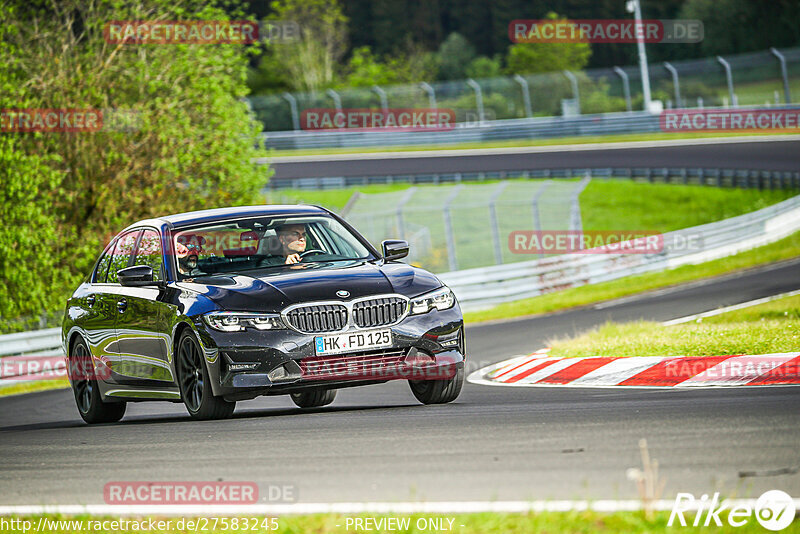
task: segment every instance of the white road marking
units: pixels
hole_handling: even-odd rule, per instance
[[[431,514],[496,512],[503,513],[591,511],[612,513],[642,510],[641,500],[617,500],[600,499],[594,500],[471,501],[397,502],[354,502],[238,505],[101,505],[32,505],[0,506],[0,515],[38,515],[42,514],[136,516],[156,515],[161,516],[196,516],[253,515],[278,516],[282,515],[392,513],[401,514]],[[755,507],[756,499],[726,499],[721,502],[729,509],[744,505]],[[653,501],[653,509],[661,511],[671,511],[675,501],[666,499]],[[689,510],[696,510],[701,501],[686,504]],[[800,508],[800,499],[793,499],[796,506]]]
[[[771,296],[758,299],[705,312],[682,317],[660,323],[664,326],[669,326],[689,322],[708,317],[710,317],[745,308],[792,296],[800,295],[800,290],[793,291]]]

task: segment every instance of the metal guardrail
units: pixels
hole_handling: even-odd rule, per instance
[[[476,309],[514,300],[531,297],[557,290],[612,280],[623,277],[709,261],[771,243],[800,230],[800,195],[758,211],[725,220],[663,234],[664,249],[656,254],[594,254],[588,253],[561,255],[526,262],[445,273],[438,275],[454,292],[465,309]]]
[[[429,132],[391,132],[369,131],[365,132],[343,131],[296,131],[266,132],[261,134],[264,148],[282,150],[343,147],[359,147],[405,145],[439,145],[470,142],[497,141],[515,139],[539,139],[557,137],[656,132],[660,131],[659,116],[643,111],[563,117],[549,117],[484,121],[477,124],[458,124],[453,130]]]
[[[444,145],[458,143],[500,141],[518,139],[542,139],[562,137],[597,136],[620,134],[661,132],[660,115],[644,111],[618,112],[568,117],[561,116],[498,120],[459,124],[450,131],[396,131],[392,132],[370,131],[302,131],[263,132],[261,136],[264,148],[281,150],[354,147],[421,145]],[[773,109],[800,110],[799,105],[778,105],[774,106],[747,106],[747,109]],[[729,110],[733,108],[705,107],[706,110]]]
[[[274,190],[287,188],[317,190],[376,184],[406,183],[415,184],[443,184],[519,178],[566,179],[588,177],[592,179],[627,178],[636,181],[655,183],[674,183],[678,184],[763,189],[800,189],[800,172],[786,171],[751,170],[716,168],[680,167],[628,167],[602,168],[562,168],[476,172],[428,173],[394,175],[374,175],[302,178],[271,179],[268,186]]]
[[[3,368],[0,374],[0,387],[31,381],[41,377],[36,375],[47,369],[51,370],[48,374],[48,378],[52,378],[52,369],[66,364],[58,361],[64,356],[61,338],[61,328],[44,329],[17,333],[0,336],[0,364]]]
[[[46,354],[51,355],[55,352],[62,352],[61,337],[61,328],[50,328],[48,329],[37,330],[4,335],[0,336],[0,357],[16,355],[41,355]]]

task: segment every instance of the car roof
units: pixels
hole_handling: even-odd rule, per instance
[[[197,224],[219,221],[239,217],[266,216],[322,215],[329,214],[326,210],[318,206],[304,205],[259,205],[255,206],[247,206],[220,208],[189,212],[169,215],[138,222],[128,228],[144,225],[160,226],[164,224],[170,227],[175,228]]]

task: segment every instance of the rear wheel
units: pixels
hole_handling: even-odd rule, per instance
[[[331,404],[335,399],[337,390],[333,389],[311,389],[301,392],[291,394],[291,398],[296,405],[301,408],[313,408],[325,406]]]
[[[80,338],[73,346],[69,363],[73,390],[77,407],[82,418],[87,424],[116,422],[122,419],[126,410],[126,402],[107,403],[102,400],[91,354],[84,341]]]
[[[410,380],[409,383],[412,392],[417,399],[424,404],[436,404],[449,403],[457,398],[462,388],[465,374],[463,366],[456,370],[456,374],[452,378],[445,380],[428,380],[416,381]]]
[[[221,398],[213,395],[209,378],[203,355],[198,342],[188,328],[181,336],[178,346],[176,366],[181,397],[191,417],[198,420],[221,419],[228,418],[234,413],[236,402],[228,402]]]

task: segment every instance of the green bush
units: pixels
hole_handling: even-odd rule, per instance
[[[110,0],[65,0],[57,3],[35,0],[19,5],[0,3],[0,63],[1,108],[102,109],[107,120],[114,109],[131,119],[121,128],[105,124],[101,131],[65,133],[6,133],[0,136],[0,193],[2,197],[2,227],[0,239],[0,321],[63,308],[65,298],[83,277],[109,238],[137,219],[199,209],[261,202],[259,193],[268,180],[267,169],[252,162],[261,153],[255,148],[260,126],[251,116],[245,103],[248,49],[238,44],[108,44],[103,37],[104,24],[112,20],[223,20],[231,18],[223,10],[198,0],[152,0],[121,3]]]

